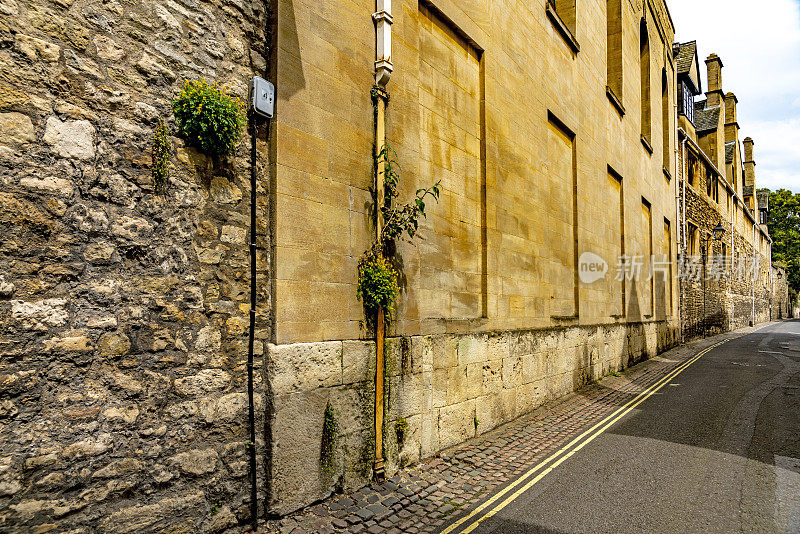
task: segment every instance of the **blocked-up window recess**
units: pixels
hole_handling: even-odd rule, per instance
[[[641,95],[641,134],[644,140],[650,143],[651,131],[651,76],[650,43],[648,31],[648,26],[643,18],[640,24],[640,73]]]
[[[547,14],[551,21],[573,52],[577,53],[580,49],[577,39],[577,15],[576,0],[547,0],[546,7]]]
[[[622,0],[607,0],[607,84],[608,88],[621,106],[623,99],[623,73],[622,50],[623,41],[622,22]]]

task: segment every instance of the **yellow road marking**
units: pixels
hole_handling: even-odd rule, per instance
[[[543,478],[559,465],[597,437],[661,388],[708,352],[730,340],[726,339],[703,350],[679,366],[624,405],[611,414],[582,433],[566,445],[519,477],[505,488],[483,503],[470,513],[441,532],[441,534],[449,534],[490,506],[549,463],[563,454],[567,453],[507,498],[463,529],[460,534],[466,534],[473,531],[481,522],[493,516]],[[568,450],[574,446],[574,450]]]

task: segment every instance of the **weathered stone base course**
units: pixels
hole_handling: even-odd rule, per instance
[[[665,321],[594,326],[573,326],[543,330],[457,335],[453,334],[388,338],[386,352],[384,450],[388,475],[491,430],[606,375],[653,356],[673,346],[678,338],[675,329]],[[271,491],[268,504],[270,512],[284,515],[341,490],[352,491],[368,483],[372,475],[375,356],[374,343],[358,341],[331,342],[270,346],[270,382],[274,396],[274,411],[269,421]],[[323,417],[328,403],[335,410],[339,431],[333,469],[322,470],[321,451]],[[407,426],[400,442],[396,426],[404,421]]]
[[[632,367],[620,376],[608,376],[599,382],[582,388],[575,394],[545,404],[539,409],[457,446],[449,448],[416,466],[401,469],[384,482],[371,484],[351,494],[339,495],[283,519],[268,521],[262,531],[299,534],[344,532],[363,533],[413,533],[436,532],[476,507],[495,491],[521,475],[590,427],[626,403],[639,393],[665,376],[699,351],[721,340],[755,330],[747,327],[739,331],[686,344]]]

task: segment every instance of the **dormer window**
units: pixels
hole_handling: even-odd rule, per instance
[[[694,95],[691,89],[686,82],[682,81],[679,85],[680,96],[679,101],[679,113],[685,116],[688,120],[694,124]]]

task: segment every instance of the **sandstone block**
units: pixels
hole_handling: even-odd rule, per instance
[[[331,481],[322,480],[320,462],[322,429],[325,409],[329,398],[329,391],[324,389],[278,395],[274,398],[274,407],[272,461],[272,501],[268,503],[270,512],[285,515],[319,499],[330,491]]]
[[[114,62],[117,62],[124,58],[126,54],[125,50],[121,47],[117,45],[115,41],[109,37],[98,33],[93,39],[96,49],[97,56],[102,59]]]
[[[24,463],[26,470],[34,470],[39,468],[44,467],[50,466],[54,464],[58,461],[58,457],[56,453],[49,453],[43,455],[35,456],[27,458]]]
[[[210,193],[212,199],[216,202],[223,204],[235,204],[242,200],[242,192],[240,188],[223,177],[214,177],[211,182]]]
[[[12,113],[0,113],[0,144],[21,145],[30,143],[36,140],[34,128],[30,118],[22,113],[10,112]]]
[[[203,527],[203,532],[209,534],[215,534],[224,531],[229,528],[237,526],[238,520],[228,506],[224,506],[218,510],[218,511]]]
[[[485,345],[479,336],[463,336],[458,339],[457,354],[459,365],[482,362],[486,358]]]
[[[302,343],[286,345],[269,345],[269,357],[272,363],[273,374],[273,391],[278,395],[295,391],[306,391],[321,387],[331,387],[342,383],[342,342],[322,342],[318,343]]]
[[[128,424],[134,423],[137,419],[140,412],[137,406],[133,405],[129,406],[124,406],[120,408],[114,407],[109,408],[103,411],[103,415],[110,421],[123,421]]]
[[[88,121],[82,120],[73,121],[69,120],[63,122],[54,116],[50,116],[47,121],[43,139],[45,143],[51,146],[53,151],[60,157],[83,160],[93,159],[95,155],[94,138],[94,127]]]
[[[20,185],[27,188],[46,193],[51,193],[66,198],[71,197],[74,191],[74,186],[72,182],[66,179],[53,177],[25,177],[20,180]]]
[[[88,352],[94,350],[91,341],[86,335],[79,332],[70,332],[65,335],[48,339],[44,341],[44,350],[47,352],[58,352],[62,353],[75,352]]]
[[[15,286],[12,282],[7,282],[4,276],[0,276],[0,296],[9,297],[14,294]]]
[[[97,456],[104,453],[113,447],[113,440],[111,434],[101,434],[101,435],[84,439],[69,445],[62,450],[62,456],[72,459],[80,458],[90,456]]]
[[[145,51],[142,55],[139,61],[135,65],[138,70],[150,78],[157,78],[162,77],[169,82],[175,81],[176,77],[175,73],[167,67],[164,64],[151,54]]]
[[[210,392],[223,390],[231,384],[231,377],[229,373],[220,369],[206,369],[201,371],[196,375],[175,380],[175,389],[179,394],[187,396],[199,395]]]
[[[220,239],[223,242],[234,244],[243,245],[247,243],[248,233],[246,229],[234,226],[226,225],[222,227]]]
[[[342,341],[342,363],[343,371],[342,384],[349,384],[363,382],[374,381],[375,373],[375,346],[374,342],[364,341]]]
[[[62,299],[49,299],[47,300],[33,302],[11,301],[11,314],[12,320],[17,321],[23,329],[43,331],[51,327],[57,327],[65,325],[68,319],[68,314],[65,308],[66,304],[66,300]]]
[[[144,466],[142,462],[133,458],[125,458],[120,460],[114,461],[108,465],[96,471],[92,474],[92,478],[116,478],[122,476],[129,476],[132,474],[142,470]]]
[[[136,533],[154,529],[150,527],[166,520],[173,522],[177,516],[189,514],[200,515],[201,508],[205,503],[204,493],[200,492],[195,492],[184,496],[165,498],[153,504],[135,506],[121,509],[104,519],[101,524],[104,531],[119,534],[125,534]]]
[[[215,400],[201,401],[199,406],[199,410],[204,419],[209,423],[230,422],[238,422],[242,424],[246,421],[248,402],[246,393],[230,393]],[[257,414],[262,407],[262,397],[259,395],[254,395],[254,407]]]
[[[217,469],[218,454],[215,450],[210,448],[203,450],[193,450],[177,454],[171,458],[172,463],[178,467],[182,473],[195,476],[205,475],[213,472]]]
[[[440,447],[443,449],[460,443],[474,436],[475,434],[475,400],[469,400],[461,403],[447,406],[440,409],[439,418],[439,435]]]
[[[89,244],[84,252],[84,257],[89,263],[100,264],[105,264],[110,262],[116,250],[114,246],[106,242],[96,242],[96,243]]]
[[[102,335],[98,341],[98,352],[102,357],[110,359],[117,358],[126,354],[131,350],[131,343],[127,335],[121,332],[110,332]]]
[[[143,244],[147,243],[150,239],[154,225],[142,217],[121,216],[111,224],[111,233],[115,236],[136,243]]]
[[[195,350],[207,352],[218,352],[221,348],[221,333],[218,327],[211,325],[209,325],[202,328],[198,333],[195,343]]]

